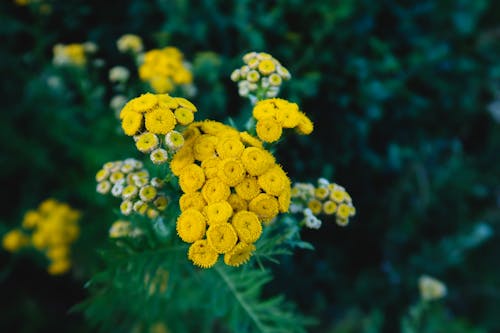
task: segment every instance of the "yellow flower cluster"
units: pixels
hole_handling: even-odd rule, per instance
[[[110,192],[113,196],[121,198],[120,210],[123,215],[127,216],[134,212],[152,219],[158,216],[160,211],[164,211],[167,207],[168,203],[168,197],[159,191],[164,187],[164,183],[161,179],[154,177],[150,179],[149,172],[143,168],[142,162],[132,159],[127,159],[123,161],[117,161],[105,163],[102,169],[99,170],[96,175],[97,187],[97,193],[106,194]]]
[[[345,188],[335,183],[331,183],[323,178],[319,178],[317,187],[309,183],[295,183],[291,191],[292,202],[290,209],[292,213],[303,212],[305,216],[304,222],[307,227],[317,229],[321,226],[321,221],[316,216],[323,214],[331,216],[335,215],[337,224],[341,226],[346,226],[349,222],[349,218],[355,215],[356,211],[353,205],[350,195],[346,192]]]
[[[136,142],[136,146],[139,151],[150,154],[150,158],[154,164],[162,164],[166,162],[168,158],[168,150],[175,151],[182,147],[184,143],[183,135],[179,132],[187,125],[193,122],[194,118],[194,113],[198,109],[190,102],[185,98],[172,97],[167,94],[156,94],[146,93],[129,101],[123,108],[120,113],[120,118],[122,123],[122,127],[126,135],[133,136]]]
[[[276,59],[269,54],[261,52],[250,52],[243,56],[244,65],[240,68],[233,71],[231,75],[231,81],[238,82],[239,92],[240,96],[244,97],[251,96],[258,98],[257,99],[272,98],[278,95],[283,80],[289,80],[291,76],[288,70]]]
[[[80,230],[78,224],[80,213],[64,203],[61,203],[53,199],[47,199],[40,204],[37,210],[31,210],[26,213],[22,222],[22,227],[24,231],[17,229],[11,231],[4,236],[3,241],[3,247],[8,250],[13,252],[18,250],[23,247],[32,246],[41,251],[47,256],[50,261],[48,272],[53,275],[63,274],[69,270],[71,266],[70,255],[70,245],[78,238]]]
[[[171,171],[179,178],[180,187],[183,193],[179,201],[181,213],[177,220],[176,228],[181,240],[191,244],[187,256],[195,265],[205,268],[212,267],[217,261],[219,254],[223,254],[225,265],[238,266],[247,262],[255,249],[254,243],[259,239],[262,231],[262,222],[269,222],[275,218],[279,212],[287,212],[290,202],[290,181],[271,153],[263,149],[261,141],[245,132],[241,133],[231,127],[215,121],[204,121],[191,124],[185,132],[186,143],[174,156],[170,164]]]
[[[97,46],[91,42],[87,42],[82,44],[74,43],[65,45],[63,44],[56,44],[53,48],[53,64],[57,66],[67,66],[65,65],[81,67],[85,65],[87,61],[87,54],[93,53],[97,50]]]
[[[312,122],[303,112],[299,111],[299,106],[295,103],[291,103],[286,100],[277,98],[273,98],[271,99],[261,100],[253,107],[253,117],[257,120],[256,129],[257,135],[262,141],[271,143],[276,141],[282,136],[283,128],[294,128],[299,134],[308,135],[312,132],[314,127]]]
[[[141,80],[148,82],[157,93],[167,93],[173,90],[176,86],[185,85],[192,83],[193,79],[188,63],[184,61],[183,55],[180,50],[174,47],[166,47],[162,49],[154,49],[149,51],[144,54],[143,62],[139,68],[139,76]]]
[[[142,52],[143,48],[143,44],[142,40],[139,36],[132,34],[126,34],[122,36],[117,40],[117,47],[120,52],[124,53],[131,52],[135,54]]]

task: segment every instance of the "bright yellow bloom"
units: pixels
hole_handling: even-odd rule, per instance
[[[147,130],[153,133],[158,134],[166,134],[174,129],[176,123],[176,119],[174,115],[170,110],[161,109],[157,109],[147,113],[145,117],[145,126]]]
[[[233,194],[230,195],[227,200],[233,209],[234,212],[242,211],[247,209],[247,202],[238,195],[233,193]]]
[[[235,214],[232,219],[232,224],[234,227],[240,240],[247,243],[254,243],[260,236],[262,232],[262,226],[256,214],[252,212],[246,211],[240,211]]]
[[[136,142],[136,148],[140,151],[144,153],[148,153],[155,149],[158,145],[159,141],[158,137],[154,134],[149,132],[145,132],[139,136]]]
[[[174,86],[170,78],[161,76],[162,75],[152,75],[144,72],[149,70],[151,69],[144,67],[142,67],[138,70],[142,71],[140,77],[150,77],[149,82],[150,85],[153,90],[157,93],[161,94],[169,92],[173,90]]]
[[[265,221],[269,221],[275,217],[278,213],[278,202],[275,197],[267,194],[260,194],[249,203],[249,210],[257,214],[261,219]]]
[[[186,193],[181,196],[179,200],[179,205],[182,212],[187,210],[191,208],[193,208],[199,211],[203,211],[202,210],[207,204],[204,199],[201,193],[199,192],[193,192],[189,193]]]
[[[255,246],[252,244],[247,244],[243,242],[239,242],[232,250],[224,255],[224,261],[226,265],[237,267],[249,261],[253,251],[255,251]]]
[[[225,183],[230,186],[235,186],[241,182],[245,177],[246,172],[244,167],[242,163],[241,163],[239,159],[230,158],[226,158],[220,162],[219,166],[218,177]]]
[[[237,138],[227,137],[229,138],[220,139],[216,146],[216,150],[219,157],[223,159],[226,158],[236,158],[240,157],[245,147],[241,141]]]
[[[255,83],[260,80],[260,75],[258,71],[254,70],[250,70],[252,71],[249,71],[246,77],[247,81],[250,82]]]
[[[159,210],[162,211],[166,209],[169,202],[168,198],[166,196],[162,195],[158,195],[158,196],[153,202],[154,206]]]
[[[304,113],[300,113],[300,117],[299,122],[297,128],[299,134],[308,135],[313,131],[314,127],[314,126],[312,122]]]
[[[312,213],[315,215],[317,215],[321,213],[322,209],[322,204],[319,200],[315,199],[311,199],[308,203],[308,208],[311,209]]]
[[[299,110],[297,104],[289,102],[285,100],[275,99],[279,108],[276,114],[276,120],[285,128],[292,128],[296,127],[301,119],[301,115]]]
[[[207,237],[208,243],[212,249],[218,253],[223,254],[228,252],[232,250],[237,243],[238,239],[236,232],[232,225],[228,223],[211,224],[206,233]]]
[[[204,212],[207,219],[208,224],[211,225],[227,222],[232,215],[233,214],[233,210],[230,204],[226,201],[220,201],[213,203],[209,204],[204,208]]]
[[[279,75],[275,73],[274,73],[269,76],[269,83],[273,86],[280,86],[282,83],[282,77]]]
[[[176,229],[179,236],[184,242],[191,243],[201,239],[205,233],[206,223],[206,219],[200,212],[193,208],[191,208],[181,213],[177,220]]]
[[[196,106],[188,100],[184,98],[178,97],[175,98],[175,100],[180,106],[188,109],[192,111],[192,112],[196,112],[197,110]]]
[[[205,175],[202,168],[196,164],[192,164],[185,167],[181,172],[179,176],[179,184],[183,192],[187,193],[196,191],[202,187],[205,182]]]
[[[345,198],[346,193],[343,189],[337,186],[333,188],[329,198],[338,203],[342,203],[346,197]]]
[[[10,252],[15,252],[19,250],[29,244],[29,238],[19,230],[15,229],[14,229],[5,234],[3,238],[2,243],[3,248]]]
[[[207,203],[212,203],[226,200],[229,196],[231,192],[229,186],[227,185],[218,178],[212,178],[207,180],[203,187],[201,191],[203,197]]]
[[[185,140],[182,134],[176,131],[171,131],[165,135],[165,142],[167,146],[171,149],[176,150],[180,149],[184,144]]]
[[[268,119],[259,120],[256,125],[256,131],[258,136],[262,141],[271,143],[277,141],[281,137],[282,133],[282,127],[280,123],[274,119],[270,118],[266,118]]]
[[[122,120],[122,127],[126,135],[131,136],[136,135],[142,125],[143,118],[142,114],[135,112],[126,112]]]
[[[141,215],[145,215],[147,211],[149,205],[141,200],[138,200],[133,203],[133,210]]]
[[[261,73],[265,75],[269,75],[270,74],[276,70],[276,66],[273,60],[269,59],[265,59],[267,60],[263,60],[259,63],[258,68]]]
[[[263,190],[267,193],[272,195],[279,196],[283,191],[286,187],[290,187],[290,181],[286,175],[286,174],[279,165],[275,165],[263,174],[258,177],[258,183]]]
[[[213,250],[209,245],[207,240],[198,240],[193,243],[190,247],[188,251],[188,258],[197,266],[204,268],[209,268],[215,265],[217,261],[218,257],[218,253]]]
[[[129,185],[125,186],[122,192],[122,198],[125,199],[130,199],[136,196],[138,192],[138,187],[134,185]]]
[[[236,193],[243,199],[247,200],[251,200],[257,196],[260,192],[260,187],[255,177],[246,177],[242,182],[238,184],[235,188]]]
[[[327,215],[333,215],[337,210],[337,205],[334,201],[328,200],[323,203],[323,212]]]
[[[205,173],[207,179],[211,179],[212,178],[217,177],[218,172],[219,170],[220,158],[216,157],[212,157],[206,159],[202,161],[201,166],[203,169]]]
[[[314,193],[315,197],[321,200],[322,200],[328,197],[329,193],[329,192],[328,188],[324,187],[317,187],[319,188],[315,188]]]
[[[241,157],[242,162],[245,168],[250,175],[254,176],[258,176],[264,173],[273,165],[275,161],[273,156],[266,150],[255,147],[247,147],[244,151]]]
[[[42,217],[38,212],[34,210],[31,210],[26,213],[25,214],[22,223],[23,228],[30,229],[34,228],[40,221]]]
[[[242,142],[248,145],[259,148],[263,148],[262,143],[259,139],[254,137],[247,132],[246,131],[240,133],[240,138]]]
[[[161,148],[157,148],[151,152],[150,157],[151,161],[155,164],[161,164],[165,163],[168,159],[168,153],[165,149]]]
[[[287,186],[279,196],[278,198],[279,208],[280,212],[284,213],[288,212],[291,200],[291,190],[289,186]]]
[[[109,170],[104,169],[100,169],[96,174],[95,178],[97,182],[100,182],[106,179],[109,175]]]
[[[349,205],[343,203],[339,205],[337,211],[337,216],[341,219],[346,219],[350,216],[351,212],[351,209]]]
[[[151,185],[145,185],[147,186],[143,186],[139,191],[139,196],[141,200],[145,202],[149,202],[155,199],[157,194],[157,191],[155,187]]]
[[[175,113],[175,117],[176,117],[178,123],[182,125],[187,125],[193,122],[194,118],[193,112],[190,110],[186,108],[181,107],[176,109]]]
[[[128,200],[124,200],[120,205],[120,210],[122,214],[127,216],[131,214],[133,208],[133,204],[132,201]]]
[[[188,165],[192,164],[195,160],[193,152],[191,148],[189,147],[184,146],[183,148],[176,152],[171,161],[169,165],[171,170],[174,175],[179,176],[182,170]]]
[[[267,99],[269,100],[264,100],[260,101],[254,106],[253,111],[253,117],[258,120],[262,120],[270,118],[275,119],[277,111],[274,103],[272,101],[274,100]]]
[[[158,96],[154,94],[150,93],[145,93],[140,96],[133,99],[129,102],[131,104],[132,108],[135,112],[143,113],[147,113],[152,111],[158,108],[158,102],[159,104]]]
[[[59,260],[66,259],[69,257],[69,249],[67,246],[63,245],[57,245],[48,249],[47,256],[48,258],[55,261]]]
[[[206,159],[211,158],[216,156],[215,151],[215,147],[218,140],[215,136],[205,134],[200,136],[195,140],[193,148],[194,156],[196,160],[201,161]]]

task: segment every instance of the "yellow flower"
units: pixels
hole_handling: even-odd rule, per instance
[[[182,125],[187,125],[193,122],[194,118],[193,112],[187,108],[181,107],[175,110],[175,116],[177,120],[178,123]]]
[[[218,171],[219,170],[220,158],[216,157],[212,157],[206,159],[202,161],[201,166],[205,172],[206,178],[210,179],[211,178],[217,177]]]
[[[196,191],[202,187],[205,182],[205,175],[202,168],[196,164],[192,164],[185,167],[181,172],[179,176],[179,184],[183,192],[187,193]]]
[[[197,110],[196,106],[188,100],[184,98],[179,97],[175,97],[177,98],[174,98],[177,103],[182,107],[186,108],[192,111],[192,112],[196,112]]]
[[[97,182],[100,182],[106,179],[109,175],[109,170],[105,169],[100,169],[96,174],[95,178]]]
[[[281,137],[282,133],[282,127],[280,123],[274,119],[270,118],[257,121],[256,127],[256,131],[258,136],[262,141],[271,143],[277,141]]]
[[[66,259],[61,259],[63,260],[58,260],[51,262],[48,268],[48,270],[49,274],[54,275],[60,275],[65,273],[70,270],[71,265],[70,261]]]
[[[124,179],[124,174],[121,172],[113,172],[112,174],[111,172],[110,179],[109,177],[110,182],[114,184]]]
[[[276,66],[272,59],[267,59],[261,61],[258,66],[258,70],[263,74],[265,75],[269,75],[270,74],[276,70]]]
[[[139,36],[131,34],[126,34],[122,36],[117,40],[117,47],[119,51],[123,53],[131,51],[135,53],[138,53],[142,51],[143,47],[142,40]]]
[[[191,208],[193,208],[199,211],[203,211],[202,210],[206,205],[206,203],[201,193],[199,192],[192,192],[190,193],[186,193],[181,196],[179,200],[179,205],[182,212],[187,210]]]
[[[141,200],[145,202],[149,202],[155,199],[157,194],[157,191],[155,187],[151,185],[145,185],[147,186],[143,186],[139,191],[139,196]]]
[[[286,174],[279,165],[275,165],[263,174],[258,177],[258,183],[263,190],[267,193],[272,195],[279,196],[283,191],[286,187],[290,187],[290,181],[286,175]]]
[[[249,210],[257,214],[261,219],[265,221],[269,221],[275,217],[278,213],[278,201],[274,197],[267,194],[261,193],[257,197],[250,201],[249,206]]]
[[[233,209],[234,212],[242,211],[247,209],[247,202],[238,195],[234,193],[232,195],[231,193],[227,200]]]
[[[158,196],[153,202],[154,206],[159,210],[162,211],[166,209],[169,202],[167,197],[163,195],[158,195]]]
[[[150,157],[151,161],[155,164],[160,164],[165,163],[168,159],[168,153],[165,149],[161,148],[157,148],[151,152]]]
[[[260,101],[254,106],[253,111],[253,117],[258,120],[262,120],[271,118],[275,118],[276,116],[277,111],[273,102],[272,101],[272,100],[267,99],[269,100],[264,100]]]
[[[329,192],[328,188],[324,187],[317,187],[319,188],[315,188],[314,193],[315,197],[321,200],[322,200],[328,197],[329,193]]]
[[[29,238],[19,230],[15,229],[14,229],[5,234],[3,238],[2,243],[3,248],[10,252],[15,252],[22,248],[23,247],[29,244]]]
[[[176,131],[171,131],[165,135],[165,142],[168,147],[173,150],[177,150],[181,148],[184,144],[185,140],[182,134]]]
[[[148,153],[155,149],[158,145],[159,141],[158,137],[154,134],[149,132],[145,132],[139,136],[136,142],[136,148],[140,151],[144,153]]]
[[[124,200],[120,205],[120,210],[122,214],[128,216],[132,211],[133,207],[133,203],[129,200]]]
[[[253,251],[255,251],[255,246],[252,244],[247,244],[243,242],[239,242],[232,250],[224,255],[224,261],[226,265],[237,267],[249,261]]]
[[[336,212],[337,208],[337,204],[334,201],[328,200],[323,203],[323,212],[327,215],[332,215]]]
[[[196,160],[202,161],[206,159],[211,158],[216,156],[215,151],[215,147],[218,141],[216,137],[211,135],[204,134],[200,136],[195,140],[193,148],[194,156]]]
[[[343,203],[339,205],[337,211],[337,216],[341,219],[347,219],[351,214],[351,209],[349,205]]]
[[[216,151],[220,158],[236,158],[240,157],[244,149],[245,148],[243,144],[238,138],[234,138],[230,137],[228,138],[220,139],[216,146]]]
[[[275,161],[273,156],[266,150],[255,147],[247,147],[244,151],[241,157],[241,160],[245,168],[250,175],[254,176],[258,176],[264,173],[273,165]]]
[[[237,243],[238,239],[236,232],[231,224],[226,223],[211,224],[206,233],[207,237],[208,243],[212,249],[218,253],[223,254],[228,252],[232,250]]]
[[[290,205],[291,197],[291,190],[289,186],[287,186],[279,196],[278,198],[279,208],[280,212],[284,213],[289,211],[288,210]]]
[[[221,201],[209,204],[204,208],[205,217],[207,217],[207,221],[209,225],[218,224],[227,222],[232,215],[233,214],[233,210],[230,204],[226,201]]]
[[[141,77],[150,77],[149,82],[150,85],[152,89],[156,92],[160,94],[166,93],[171,91],[175,88],[170,78],[159,75],[150,75],[143,72],[147,70],[146,67],[141,67],[138,69],[143,71]]]
[[[200,212],[193,208],[191,208],[181,213],[177,220],[176,229],[179,236],[184,242],[191,243],[201,239],[205,233],[206,223],[206,219]]]
[[[256,214],[252,212],[246,211],[239,211],[233,216],[232,220],[232,224],[234,227],[240,240],[247,243],[254,243],[260,236],[262,232],[262,226]]]
[[[322,204],[319,200],[315,199],[311,199],[308,203],[308,207],[312,212],[315,215],[317,215],[321,213],[322,209]]]
[[[141,200],[137,200],[137,201],[133,203],[133,210],[141,215],[142,215],[146,214],[148,207],[148,206],[146,203]]]
[[[246,177],[242,182],[237,185],[236,184],[235,190],[238,195],[243,199],[247,200],[251,200],[257,196],[260,192],[260,188],[256,178],[252,177]]]
[[[126,135],[131,136],[136,135],[140,128],[141,128],[142,124],[143,117],[142,114],[135,112],[126,112],[122,120],[122,127]]]
[[[98,183],[96,187],[96,191],[101,194],[106,194],[110,191],[111,187],[111,183],[108,181],[103,181],[99,183]]]
[[[230,158],[226,158],[220,162],[219,166],[218,177],[229,186],[235,186],[241,182],[245,177],[246,172],[244,167],[242,163],[241,163],[239,159]]]
[[[35,227],[40,222],[42,217],[38,212],[34,210],[29,210],[24,216],[22,223],[23,228],[27,229],[31,229]]]
[[[247,81],[250,82],[255,83],[260,80],[260,75],[258,71],[254,70],[250,70],[252,71],[249,71],[246,77]]]
[[[276,120],[285,128],[293,128],[298,126],[301,116],[297,104],[289,102],[285,100],[276,99],[277,103],[278,101],[279,108],[276,115]]]
[[[345,198],[346,193],[343,189],[337,186],[335,186],[332,190],[332,191],[329,198],[338,203],[342,203],[346,197]]]
[[[195,161],[193,153],[191,147],[184,146],[184,147],[177,152],[175,154],[172,159],[172,160],[169,165],[171,170],[174,175],[179,176],[181,172],[186,166],[191,164]]]
[[[146,94],[141,94],[140,96],[133,99],[130,102],[134,111],[137,112],[142,113],[146,113],[154,110],[157,109],[158,105],[158,99],[157,95],[150,93],[144,93]]]
[[[170,110],[166,109],[157,109],[147,113],[145,117],[145,125],[147,130],[153,133],[158,134],[166,134],[175,128],[176,121],[175,116]]]
[[[209,245],[207,240],[198,240],[193,243],[190,247],[188,251],[188,258],[197,266],[204,268],[209,268],[215,265],[217,261],[218,257],[218,253],[213,250]]]
[[[229,196],[231,192],[229,186],[217,178],[212,178],[207,180],[202,189],[201,192],[203,196],[207,203],[212,203],[226,200]]]
[[[247,132],[246,131],[240,133],[240,138],[242,142],[248,145],[259,148],[262,148],[262,142],[258,139],[254,137]]]
[[[298,124],[296,128],[297,128],[299,134],[308,135],[313,131],[314,127],[313,123],[312,122],[304,113],[300,112],[300,116]]]
[[[282,83],[282,77],[279,75],[275,73],[274,73],[269,76],[269,81],[270,85],[275,86],[280,86]]]
[[[47,253],[47,257],[50,259],[55,261],[68,258],[69,254],[69,249],[67,246],[61,245],[57,245],[55,246],[50,248]]]

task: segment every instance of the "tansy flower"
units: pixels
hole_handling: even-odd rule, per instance
[[[155,149],[158,145],[159,141],[158,137],[154,134],[149,132],[145,132],[139,136],[136,142],[136,148],[140,151],[144,153],[148,153]]]
[[[296,127],[300,135],[301,134],[307,135],[309,134],[313,131],[314,127],[313,123],[312,122],[304,113],[300,113],[300,117],[299,119],[298,126]]]
[[[308,207],[312,212],[315,215],[317,215],[321,213],[322,209],[322,204],[319,200],[315,199],[313,199],[308,202]]]
[[[137,186],[133,185],[129,185],[125,186],[122,192],[122,198],[126,200],[126,199],[130,199],[136,196],[138,192],[138,190]]]
[[[272,100],[262,100],[264,101],[259,101],[254,107],[252,113],[254,118],[260,121],[260,120],[269,119],[274,119],[276,116],[277,110],[274,103],[272,103]]]
[[[151,152],[150,157],[151,161],[155,164],[161,164],[166,162],[168,158],[168,154],[166,150],[161,148],[157,148]]]
[[[266,221],[270,221],[273,218],[278,214],[278,204],[277,200],[273,196],[266,194],[261,193],[257,197],[250,201],[249,206],[249,210],[255,213],[262,219]]]
[[[257,215],[255,213],[247,211],[239,211],[233,216],[232,220],[232,224],[235,229],[238,236],[241,241],[248,243],[254,243],[260,236],[262,232],[262,227]]]
[[[208,225],[212,225],[227,222],[232,215],[233,210],[230,204],[226,201],[221,201],[209,204],[204,208],[204,212],[207,218]]]
[[[129,235],[132,230],[132,226],[130,222],[131,221],[117,220],[112,225],[109,231],[109,237],[112,238],[117,238],[124,237],[128,235]]]
[[[194,118],[193,112],[190,110],[186,108],[181,107],[176,109],[175,113],[175,117],[176,117],[178,123],[182,125],[187,125],[193,122]]]
[[[217,178],[212,178],[207,180],[202,189],[201,193],[203,197],[207,203],[211,203],[226,200],[229,196],[231,192],[229,186]]]
[[[241,132],[240,134],[240,138],[242,141],[242,142],[254,147],[260,148],[264,147],[262,145],[262,142],[258,139],[254,137],[247,132]]]
[[[261,191],[260,190],[260,186],[255,177],[246,177],[242,182],[238,184],[235,188],[236,193],[243,199],[247,200],[251,200],[257,196]]]
[[[225,183],[230,186],[235,186],[241,182],[245,177],[246,170],[242,164],[239,159],[232,158],[228,158],[221,161],[219,165],[218,177]]]
[[[323,203],[323,212],[327,215],[333,215],[337,210],[337,205],[334,201],[328,200]]]
[[[185,140],[182,134],[176,131],[171,131],[165,135],[165,142],[168,147],[173,150],[177,150],[181,148],[184,144]]]
[[[141,200],[137,200],[137,201],[133,203],[133,210],[141,215],[144,215],[146,212],[148,208],[148,205],[144,202]]]
[[[158,195],[158,196],[153,202],[154,206],[159,210],[162,211],[166,209],[169,201],[167,197],[163,195]]]
[[[271,143],[277,141],[281,137],[282,133],[282,127],[280,123],[272,118],[267,119],[259,120],[256,125],[256,131],[258,136],[262,141]]]
[[[260,78],[260,76],[259,72],[255,70],[250,70],[252,71],[249,71],[246,77],[247,81],[250,82],[254,83],[258,81]]]
[[[206,205],[206,203],[201,193],[199,192],[192,192],[190,193],[185,193],[180,197],[179,202],[180,208],[182,212],[191,208],[193,208],[199,211],[203,211],[202,210]]]
[[[96,191],[101,194],[105,194],[109,193],[109,192],[111,188],[111,183],[108,181],[101,181],[103,182],[99,182],[96,187]]]
[[[323,200],[328,197],[329,193],[329,192],[328,188],[324,187],[319,187],[315,189],[314,193],[315,197],[321,200]]]
[[[141,79],[146,76],[150,77],[149,82],[149,83],[151,87],[155,92],[160,93],[160,94],[169,92],[174,89],[174,85],[171,79],[158,75],[151,76],[150,74],[144,74],[144,68],[142,68],[141,73],[143,75],[140,75]]]
[[[226,223],[211,224],[206,233],[207,237],[208,243],[213,250],[221,254],[226,253],[232,250],[237,243],[238,239],[236,232],[231,224]]]
[[[23,247],[29,244],[29,238],[19,230],[14,229],[5,234],[2,241],[2,245],[4,249],[11,252],[15,252],[22,248]]]
[[[224,255],[224,261],[226,265],[237,267],[249,261],[253,251],[255,251],[255,246],[252,244],[247,244],[243,242],[239,242],[232,250]]]
[[[274,163],[274,157],[270,153],[265,150],[255,147],[250,147],[245,149],[241,156],[241,160],[245,168],[250,175],[254,176],[258,176],[262,174],[268,170]]]
[[[261,61],[258,66],[259,71],[265,75],[268,75],[275,71],[276,67],[274,62],[270,59],[266,59],[266,60]]]
[[[201,161],[215,156],[215,147],[217,143],[217,138],[211,135],[206,135],[206,134],[198,137],[195,141],[193,146],[193,150],[194,156],[196,160]]]
[[[100,182],[108,178],[109,174],[110,174],[109,170],[105,169],[100,169],[96,174],[95,178],[97,182]]]
[[[246,210],[248,205],[247,206],[247,201],[246,201],[238,195],[233,193],[228,197],[227,201],[231,206],[232,207],[234,212],[243,211],[241,210]]]
[[[194,155],[191,147],[182,147],[184,148],[176,152],[172,159],[172,160],[169,165],[169,166],[171,170],[174,175],[179,176],[183,168],[191,164],[195,161]]]
[[[201,166],[203,169],[205,173],[206,178],[209,179],[216,177],[218,173],[219,169],[219,165],[221,161],[222,160],[218,157],[212,157],[206,159],[202,161]]]
[[[159,216],[159,212],[156,209],[150,208],[149,207],[146,214],[149,219],[154,219]]]
[[[207,240],[196,240],[190,247],[188,251],[188,258],[197,266],[204,268],[209,268],[215,265],[217,261],[218,257],[218,253],[213,250],[209,245]]]
[[[140,128],[141,128],[142,124],[143,117],[142,114],[134,112],[129,112],[124,115],[124,116],[122,120],[122,127],[126,135],[131,136],[136,135]]]
[[[289,185],[288,185],[279,196],[278,198],[279,210],[283,213],[288,212],[291,200],[291,191]]]
[[[147,113],[145,117],[145,125],[147,130],[153,133],[158,134],[166,134],[174,129],[176,123],[176,119],[174,115],[170,110],[161,109],[157,109]]]
[[[228,137],[229,138],[220,139],[217,144],[216,147],[217,154],[222,158],[236,158],[240,157],[244,149],[245,148],[243,144],[240,140],[236,138]]]
[[[263,174],[258,177],[258,183],[263,190],[267,193],[273,195],[278,196],[282,193],[285,188],[290,186],[290,181],[280,166],[275,165]]]
[[[115,197],[120,197],[122,194],[124,188],[123,181],[121,181],[116,183],[115,183],[111,189],[111,194]]]
[[[69,269],[70,269],[71,265],[70,261],[66,259],[64,259],[60,260],[54,261],[49,264],[48,270],[49,274],[54,275],[58,275],[66,273]]]
[[[25,214],[22,223],[22,227],[26,229],[31,229],[37,226],[39,222],[40,222],[42,217],[38,212],[34,210],[31,210],[26,213]]]
[[[151,185],[145,185],[147,186],[143,186],[139,191],[139,196],[141,200],[145,202],[149,202],[155,199],[156,195],[157,195],[157,191],[155,187]]]
[[[176,227],[177,232],[179,236],[184,242],[191,243],[201,239],[205,233],[206,223],[206,219],[200,212],[195,209],[191,208],[181,213],[177,220]]]
[[[133,203],[129,200],[124,200],[120,205],[120,210],[122,214],[127,216],[131,214],[133,207]]]
[[[165,181],[158,177],[153,177],[150,182],[152,186],[153,186],[158,189],[160,189],[164,187],[165,183]]]
[[[274,73],[269,76],[269,83],[273,86],[280,86],[282,83],[282,77],[279,75],[275,73]]]
[[[131,34],[126,34],[122,36],[117,40],[117,47],[120,52],[124,53],[129,52],[138,53],[142,51],[143,49],[142,39],[139,36]]]
[[[192,192],[196,191],[202,187],[205,182],[205,175],[202,168],[196,164],[192,164],[185,167],[181,172],[179,176],[179,184],[183,192]]]

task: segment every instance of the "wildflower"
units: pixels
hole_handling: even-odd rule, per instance
[[[122,194],[124,188],[123,183],[124,182],[118,182],[114,184],[111,190],[111,194],[115,197],[120,197]]]
[[[317,215],[321,213],[322,209],[322,204],[319,200],[315,199],[311,199],[308,203],[308,207],[312,212],[315,215]]]
[[[14,229],[5,234],[2,241],[2,245],[4,249],[11,252],[15,252],[17,251],[28,244],[29,244],[29,238],[19,230]]]
[[[234,212],[243,211],[241,210],[246,210],[248,205],[247,206],[247,201],[242,198],[237,194],[232,193],[228,198],[227,201],[231,206],[232,207]]]
[[[204,207],[204,212],[207,219],[208,224],[211,225],[216,224],[223,223],[227,222],[232,215],[233,214],[233,210],[230,204],[226,201],[218,201],[220,202],[211,203]]]
[[[263,141],[271,143],[277,141],[281,137],[282,133],[282,127],[279,122],[271,118],[266,119],[257,121],[256,129],[258,137]]]
[[[128,69],[126,67],[120,66],[115,66],[110,69],[108,77],[111,82],[123,83],[127,81],[129,77],[130,73]]]
[[[230,187],[218,178],[214,178],[207,180],[203,187],[201,191],[202,196],[207,203],[211,203],[226,200],[229,196],[231,192]]]
[[[122,214],[127,216],[131,214],[133,207],[134,204],[129,200],[124,200],[120,205],[120,210]]]
[[[139,191],[139,196],[141,200],[145,202],[149,202],[155,199],[157,194],[157,191],[155,187],[151,185],[145,185],[147,186],[143,186]]]
[[[226,265],[237,267],[249,261],[253,251],[255,251],[255,246],[252,244],[247,244],[243,242],[239,242],[232,250],[224,255],[224,261]]]
[[[188,251],[188,258],[197,266],[204,268],[209,268],[213,266],[217,261],[218,257],[218,253],[212,249],[212,247],[208,245],[208,240],[196,240],[190,247]]]
[[[131,233],[132,229],[132,224],[128,221],[122,220],[118,220],[114,222],[109,230],[109,237],[112,238],[119,238],[127,236]]]
[[[236,232],[231,224],[227,223],[219,223],[210,225],[206,233],[207,237],[208,243],[212,249],[218,253],[223,254],[228,252],[232,250],[237,243],[238,239]]]
[[[272,195],[279,196],[285,189],[285,188],[290,186],[290,181],[280,166],[275,165],[264,173],[258,177],[258,183],[263,190],[267,193]]]
[[[418,282],[420,293],[421,298],[425,301],[430,301],[440,299],[446,296],[447,292],[447,289],[445,284],[439,280],[432,277],[426,275],[423,275],[419,278]]]
[[[235,186],[239,184],[245,177],[246,171],[243,165],[239,159],[231,158],[226,158],[220,162],[219,166],[218,177],[225,183],[230,186]]]
[[[250,175],[254,176],[258,176],[264,173],[273,165],[274,161],[274,157],[268,152],[266,150],[255,147],[250,147],[245,149],[241,156],[241,160],[245,168]]]
[[[323,212],[327,215],[333,215],[337,210],[337,205],[334,201],[328,200],[323,203]]]
[[[148,208],[148,205],[144,202],[142,200],[138,200],[133,203],[133,210],[141,215],[145,215],[146,212]]]
[[[136,135],[143,123],[143,118],[142,114],[134,112],[129,112],[124,115],[124,116],[122,120],[122,127],[126,135],[131,136]]]
[[[171,131],[165,135],[165,142],[168,147],[173,150],[177,150],[182,147],[185,141],[185,140],[182,134],[176,131]]]
[[[87,61],[86,56],[86,51],[83,44],[74,43],[65,45],[63,44],[56,44],[53,48],[53,64],[57,66],[72,66],[81,67],[85,65]]]
[[[168,153],[166,150],[161,148],[157,148],[151,152],[150,157],[151,161],[155,164],[162,164],[166,162],[168,158]]]
[[[212,157],[206,159],[202,161],[201,166],[203,169],[205,173],[206,178],[209,179],[217,177],[221,160],[219,157]]]
[[[251,200],[257,196],[261,191],[260,190],[260,186],[255,177],[247,177],[235,187],[236,193],[243,199],[247,200]]]
[[[216,151],[218,155],[222,158],[236,158],[240,157],[245,147],[239,138],[238,139],[230,137],[219,140],[216,145]]]
[[[196,164],[192,164],[185,167],[182,171],[179,177],[179,184],[181,188],[184,192],[192,192],[196,191],[202,187],[205,181],[205,175],[202,168]]]
[[[109,193],[109,192],[111,188],[111,183],[108,181],[102,181],[97,184],[96,191],[101,194],[105,194]]]
[[[160,211],[162,211],[166,209],[169,202],[167,197],[163,195],[158,195],[156,199],[153,202],[154,206]]]
[[[207,204],[202,195],[200,192],[191,192],[189,193],[185,193],[181,196],[179,200],[179,204],[181,211],[182,212],[191,208],[193,208],[199,211],[202,211],[203,209]]]
[[[117,47],[119,51],[123,53],[130,52],[137,54],[143,50],[143,45],[142,40],[139,36],[131,34],[126,34],[122,36],[117,40]]]
[[[177,120],[178,123],[182,125],[187,125],[193,122],[194,118],[193,112],[190,110],[182,107],[178,107],[175,112],[175,116]]]
[[[188,209],[181,213],[177,220],[176,226],[177,232],[179,236],[184,242],[191,243],[201,239],[205,233],[206,223],[206,219],[200,212],[195,209]]]
[[[247,243],[253,243],[258,240],[262,232],[262,227],[257,215],[252,212],[242,210],[238,212],[233,216],[232,223],[238,235],[239,239]]]
[[[145,133],[140,134],[136,142],[136,148],[140,151],[144,153],[148,153],[155,149],[158,145],[159,141],[158,137],[154,134],[149,132],[145,132]]]
[[[273,196],[266,194],[259,194],[256,198],[252,199],[249,203],[249,210],[257,214],[261,218],[266,221],[269,221],[273,218],[278,214],[278,204],[277,200]]]

